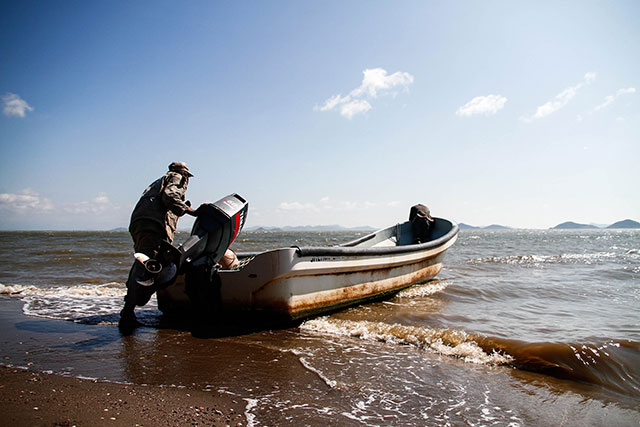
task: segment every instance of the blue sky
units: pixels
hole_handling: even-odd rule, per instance
[[[131,210],[145,186],[163,174],[171,161],[186,161],[195,175],[187,193],[194,206],[236,192],[250,201],[248,226],[327,224],[384,226],[405,220],[412,204],[427,203],[434,215],[479,226],[498,223],[515,227],[546,228],[568,220],[606,224],[628,218],[640,220],[640,92],[640,4],[636,1],[515,2],[357,1],[189,2],[25,1],[0,4],[0,159],[0,229],[107,229],[127,225]]]

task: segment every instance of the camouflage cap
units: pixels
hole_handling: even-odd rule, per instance
[[[189,169],[186,163],[184,162],[172,162],[168,167],[170,171],[172,171],[180,173],[189,177],[193,177],[194,175],[190,173]]]
[[[423,205],[421,206],[425,209],[418,209],[418,211],[417,215],[421,217],[425,217],[428,221],[433,222],[434,222],[434,219],[431,217],[430,210],[429,208]]]
[[[429,208],[426,206],[422,204],[418,204],[412,207],[411,207],[409,219],[411,221],[413,221],[416,217],[425,218],[430,222],[434,222],[434,219],[431,217]]]

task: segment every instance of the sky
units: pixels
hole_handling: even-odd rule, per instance
[[[412,204],[427,204],[434,216],[477,226],[496,224],[522,228],[549,228],[565,221],[606,224],[629,218],[640,222],[640,1],[398,1],[94,1],[0,2],[0,230],[77,230],[128,227],[131,211],[145,187],[164,174],[172,161],[185,161],[194,174],[186,194],[195,207],[236,192],[250,202],[246,226],[328,225],[385,227],[406,220]],[[178,227],[189,227],[191,218],[184,218]]]

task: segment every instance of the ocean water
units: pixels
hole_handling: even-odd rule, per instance
[[[414,286],[385,301],[354,307],[283,329],[260,329],[223,337],[204,339],[193,336],[186,327],[165,322],[153,300],[137,313],[146,325],[130,336],[121,336],[116,326],[125,290],[124,285],[132,260],[132,245],[127,232],[0,232],[0,340],[3,364],[111,381],[213,390],[231,394],[246,401],[245,422],[249,425],[640,425],[640,230],[552,230],[464,231],[446,255],[443,271],[432,281]],[[238,251],[254,251],[294,245],[335,245],[361,236],[360,232],[242,232],[233,248]],[[175,240],[182,241],[188,236],[182,232]]]

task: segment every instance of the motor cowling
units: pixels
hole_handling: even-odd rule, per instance
[[[246,200],[237,194],[231,194],[215,202],[201,205],[197,211],[197,218],[193,226],[190,237],[181,245],[177,248],[180,253],[179,269],[181,269],[186,265],[205,256],[216,264],[224,256],[225,252],[231,245],[244,225],[248,211],[248,204]]]

